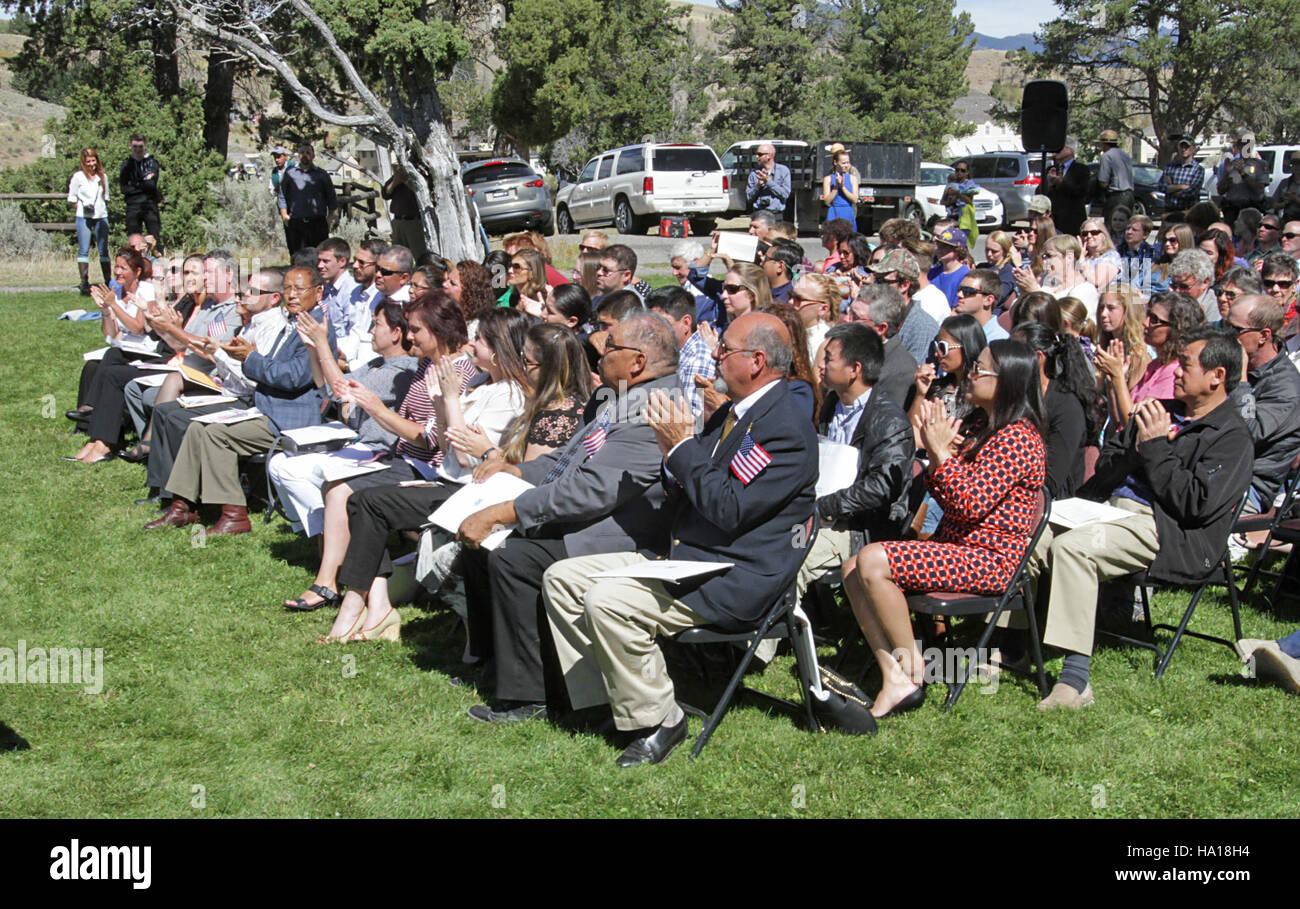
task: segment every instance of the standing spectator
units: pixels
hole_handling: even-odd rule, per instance
[[[1045,195],[1051,200],[1052,219],[1057,231],[1067,234],[1076,234],[1086,215],[1086,201],[1090,180],[1088,169],[1084,165],[1075,166],[1075,152],[1076,142],[1073,137],[1067,137],[1064,147],[1053,156],[1053,163],[1046,175]]]
[[[1112,212],[1121,206],[1131,212],[1134,208],[1133,183],[1133,164],[1130,156],[1118,147],[1119,136],[1116,131],[1107,129],[1102,132],[1099,139],[1102,152],[1097,179],[1099,188],[1104,192],[1104,216],[1106,223],[1110,223]]]
[[[1232,154],[1221,163],[1216,187],[1221,199],[1223,219],[1230,224],[1234,222],[1240,209],[1248,206],[1263,210],[1268,207],[1266,194],[1269,182],[1268,165],[1256,154],[1254,133],[1241,128],[1232,142]]]
[[[107,204],[109,193],[106,175],[97,152],[90,147],[81,149],[80,167],[70,178],[67,201],[75,205],[75,216],[78,245],[78,265],[81,296],[90,296],[89,273],[89,253],[92,237],[97,247],[104,284],[111,280],[111,261],[108,251],[108,235]]]
[[[978,236],[978,229],[974,209],[974,199],[980,187],[969,176],[969,162],[961,161],[955,164],[953,170],[950,174],[941,201],[946,207],[948,217],[967,233],[968,249],[973,256]]]
[[[1288,176],[1281,181],[1274,193],[1272,200],[1272,207],[1279,215],[1282,222],[1300,219],[1300,180],[1296,180],[1300,173],[1300,152],[1293,151],[1288,154],[1287,161]]]
[[[859,197],[857,181],[850,172],[851,162],[848,152],[838,152],[833,157],[833,170],[823,178],[821,200],[827,206],[826,221],[841,219],[854,223],[856,218],[856,209]]]
[[[406,171],[399,165],[381,189],[382,198],[387,202],[393,243],[405,246],[411,250],[414,258],[418,259],[428,251],[417,197],[406,181]]]
[[[749,175],[746,188],[746,196],[751,212],[766,211],[779,216],[784,213],[792,185],[789,167],[775,162],[775,149],[770,143],[764,143],[757,148],[756,155],[758,166]],[[773,221],[782,220],[777,216]]]
[[[278,197],[279,190],[283,175],[288,166],[288,151],[281,145],[276,145],[271,152],[273,165],[268,177],[268,187],[271,194]]]
[[[1159,185],[1166,194],[1166,205],[1165,218],[1166,222],[1173,216],[1181,217],[1194,205],[1199,201],[1204,175],[1203,167],[1194,159],[1196,146],[1192,139],[1183,136],[1178,142],[1175,154],[1160,176]]]
[[[299,146],[299,161],[295,167],[286,169],[281,180],[278,203],[282,219],[285,223],[288,249],[291,255],[308,246],[314,246],[327,238],[329,233],[328,214],[338,205],[331,177],[326,171],[314,165],[314,150],[311,145],[305,143]]]
[[[1263,259],[1266,255],[1281,250],[1280,242],[1282,238],[1282,222],[1278,215],[1268,214],[1260,218],[1254,239],[1254,245],[1246,256],[1247,263],[1252,264]]]
[[[130,153],[119,170],[119,184],[126,207],[125,224],[128,233],[147,233],[159,239],[161,233],[158,180],[160,171],[159,162],[146,152],[145,138],[139,133],[133,133],[130,138]]]

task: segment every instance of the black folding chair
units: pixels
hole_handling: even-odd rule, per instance
[[[1193,586],[1194,592],[1178,626],[1162,623],[1152,624],[1147,586],[1152,582],[1147,571],[1139,574],[1138,583],[1143,605],[1143,619],[1150,640],[1139,639],[1099,628],[1097,633],[1154,652],[1156,656],[1155,678],[1160,678],[1171,660],[1175,650],[1185,635],[1223,645],[1236,654],[1236,641],[1243,637],[1236,589],[1231,561],[1225,539],[1223,552],[1218,562],[1210,568],[1202,578],[1193,583],[1172,585],[1165,582],[1155,582],[1163,585],[1184,588]],[[1188,629],[1188,625],[1205,590],[1213,583],[1223,583],[1227,587],[1235,637],[1231,640]],[[1174,636],[1164,652],[1154,641],[1154,630],[1174,631]],[[1248,490],[1242,497],[1233,515],[1233,526],[1238,522],[1247,499]]]
[[[1297,507],[1297,493],[1300,488],[1300,453],[1296,454],[1283,484],[1284,495],[1282,503],[1260,514],[1240,516],[1234,525],[1232,533],[1245,533],[1266,530],[1267,534],[1263,544],[1255,554],[1250,570],[1240,592],[1243,597],[1248,594],[1256,579],[1260,574],[1281,579],[1277,572],[1263,571],[1261,567],[1269,552],[1270,545],[1277,536],[1279,525],[1293,517]],[[1276,592],[1270,601],[1276,604]]]
[[[706,713],[698,708],[682,705],[689,712],[706,720],[691,753],[691,758],[698,757],[722,720],[739,691],[801,712],[810,729],[819,728],[813,712],[810,690],[820,683],[809,623],[799,606],[793,579],[755,629],[745,632],[729,632],[710,626],[687,629],[674,636],[673,641],[684,644],[743,643],[747,646],[722,695],[711,712]],[[800,684],[801,704],[741,685],[744,675],[762,641],[787,638],[792,641]],[[813,663],[809,664],[808,654],[813,654]]]
[[[1048,693],[1042,655],[1040,638],[1028,570],[1030,560],[1050,517],[1051,494],[1044,486],[1040,491],[1035,513],[1034,530],[1027,547],[1008,585],[1002,594],[994,596],[945,591],[933,591],[909,595],[906,602],[912,612],[928,615],[960,616],[990,614],[989,619],[975,649],[977,655],[985,652],[1003,612],[1023,610],[1027,615],[1032,663],[1036,670],[1040,698]],[[968,656],[962,670],[948,684],[949,694],[944,706],[945,712],[954,706],[970,678],[970,660]]]

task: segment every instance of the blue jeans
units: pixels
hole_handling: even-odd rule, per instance
[[[1289,656],[1300,660],[1300,631],[1296,631],[1287,637],[1279,640],[1278,643],[1281,650]]]
[[[78,263],[84,263],[89,262],[89,253],[92,237],[96,240],[101,263],[111,262],[108,249],[108,222],[106,218],[89,220],[83,217],[77,217],[75,221],[78,244]]]

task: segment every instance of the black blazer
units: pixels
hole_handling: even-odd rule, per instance
[[[851,443],[861,451],[857,480],[850,487],[818,498],[817,509],[824,527],[839,527],[863,533],[866,542],[898,538],[908,511],[908,495],[915,449],[912,429],[906,414],[901,407],[877,386],[872,392],[854,431]],[[828,391],[819,418],[819,432],[826,434],[839,400],[836,392]]]
[[[1091,177],[1088,166],[1075,157],[1059,184],[1045,193],[1052,200],[1052,218],[1058,232],[1076,236],[1086,216],[1086,205]]]
[[[765,393],[736,425],[725,441],[719,442],[730,405],[720,408],[706,424],[701,434],[680,444],[667,459],[664,479],[673,516],[669,559],[733,562],[734,566],[723,573],[671,587],[679,599],[708,622],[733,631],[752,627],[795,577],[811,542],[818,466],[817,439],[814,427],[792,398],[786,380],[777,380],[776,386]],[[772,459],[747,485],[732,471],[731,464],[747,433]]]
[[[884,343],[885,356],[880,378],[874,388],[885,392],[895,403],[905,401],[909,390],[914,387],[916,371],[919,365],[911,353],[903,346],[899,334]]]

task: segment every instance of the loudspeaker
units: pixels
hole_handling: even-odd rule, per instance
[[[1036,80],[1025,83],[1022,100],[1021,132],[1023,147],[1026,152],[1058,152],[1064,145],[1067,132],[1068,108],[1068,93],[1065,83],[1055,80]]]

